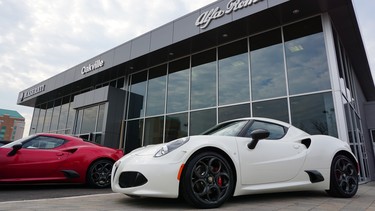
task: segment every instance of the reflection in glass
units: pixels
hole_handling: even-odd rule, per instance
[[[262,117],[271,118],[286,122],[289,122],[288,108],[288,104],[287,99],[276,99],[278,100],[273,100],[253,103],[253,116],[256,117]]]
[[[188,109],[189,91],[189,71],[190,61],[189,57],[188,57],[169,64],[168,86],[167,107],[167,113],[171,113],[181,111],[185,111]]]
[[[244,104],[240,105],[236,105],[232,106],[224,107],[219,108],[218,113],[219,124],[221,122],[223,122],[229,120],[235,119],[237,118],[250,117],[250,104]]]
[[[181,113],[183,114],[170,115],[166,117],[165,142],[169,142],[169,141],[183,137],[188,136],[188,114],[186,113]]]
[[[219,50],[219,105],[222,105],[247,101],[249,101],[250,96],[249,93],[249,74],[248,55],[247,40],[245,39],[220,47]]]
[[[42,105],[40,109],[40,112],[38,121],[36,133],[44,132],[43,131],[44,121],[46,113],[46,108],[45,110],[46,105]]]
[[[284,28],[285,40],[286,40],[285,47],[288,73],[289,89],[290,94],[297,94],[330,89],[330,78],[328,68],[327,55],[326,55],[324,39],[320,18],[314,18],[316,19],[311,19],[287,26]]]
[[[103,129],[104,116],[105,108],[105,104],[101,104],[100,106],[99,104],[99,110],[98,114],[97,123],[96,132],[101,132],[105,131]]]
[[[75,134],[80,134],[81,132],[81,127],[83,114],[83,110],[77,110],[78,114],[77,113],[77,118],[75,126]]]
[[[132,75],[129,97],[129,110],[128,117],[129,119],[134,118],[143,117],[144,115],[144,107],[146,91],[147,77],[147,71],[143,71],[143,72],[135,74]]]
[[[166,65],[163,65],[158,67],[150,69],[149,72],[149,77],[147,95],[147,101],[146,116],[150,116],[155,115],[162,114],[164,113],[165,101],[166,79],[166,72],[167,68]]]
[[[311,134],[320,134],[329,135],[333,136],[338,137],[337,130],[333,101],[331,93],[323,93],[321,94],[316,94],[304,96],[294,97],[290,99],[291,106],[291,110],[292,124],[297,127]]]
[[[51,124],[52,115],[53,109],[53,102],[50,102],[47,104],[47,108],[45,116],[44,124],[43,128],[43,132],[49,132],[49,131]]]
[[[98,110],[98,106],[92,106],[94,107],[90,107],[83,110],[83,113],[82,124],[80,133],[91,133],[95,131],[96,119]]]
[[[155,117],[146,119],[145,122],[144,141],[143,146],[149,145],[152,144],[156,144],[163,143],[163,134],[164,122],[164,118],[163,116],[161,117]]]
[[[68,120],[66,128],[67,128],[66,133],[67,134],[71,134],[73,132],[72,129],[74,125],[74,122],[76,114],[76,110],[72,108],[74,107],[71,106],[71,102],[69,105],[69,107]]]
[[[143,121],[142,119],[140,120],[127,121],[127,132],[125,144],[125,150],[124,148],[125,153],[128,153],[137,148],[141,147],[142,145],[143,124]]]
[[[58,129],[59,119],[61,108],[61,99],[57,100],[56,99],[55,104],[53,110],[51,123],[50,130],[51,131],[56,131]]]
[[[251,72],[252,94],[252,99],[255,100],[284,96],[287,94],[286,89],[285,69],[284,62],[283,49],[280,28],[272,31],[261,34],[250,38],[251,60]]]
[[[192,56],[192,67],[191,90],[191,109],[195,109],[202,108],[211,107],[216,105],[216,53],[215,49],[197,54]]]
[[[202,133],[212,127],[216,125],[216,109],[207,109],[209,110],[204,110],[193,112],[191,112],[190,117],[190,135],[197,135]]]
[[[59,121],[58,130],[61,130],[66,129],[67,125],[68,116],[69,110],[69,97],[65,97],[64,99],[63,97],[61,108]]]
[[[31,123],[30,130],[29,134],[32,135],[30,134],[35,134],[37,129],[38,120],[40,111],[40,109],[36,107],[34,110],[33,117]]]

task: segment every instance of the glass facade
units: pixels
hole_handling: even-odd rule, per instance
[[[82,108],[73,109],[73,100],[75,95],[105,86],[110,86],[127,91],[123,120],[123,138],[125,153],[142,146],[167,142],[181,137],[200,134],[218,123],[235,118],[248,117],[267,117],[287,122],[311,134],[322,134],[340,137],[337,118],[345,115],[350,146],[360,162],[360,175],[362,181],[370,177],[362,127],[355,83],[354,70],[339,38],[333,30],[338,67],[337,71],[341,95],[339,100],[333,87],[336,78],[334,66],[328,66],[327,45],[329,50],[331,42],[326,36],[326,25],[322,24],[321,15],[267,30],[250,36],[237,38],[227,43],[193,53],[189,53],[173,60],[144,69],[132,70],[132,74],[119,76],[115,74],[99,79],[100,83],[84,88],[84,90],[35,106],[29,134],[47,132],[78,135],[90,141],[103,144],[102,140],[105,140],[104,126],[106,121],[106,104],[92,105]],[[340,113],[339,105],[343,107],[345,114]]]
[[[134,146],[138,146],[166,142],[183,136],[200,134],[217,123],[236,118],[253,116],[258,117],[268,117],[288,122],[312,134],[324,134],[338,136],[324,37],[321,17],[315,17],[306,20],[247,37],[173,61],[159,66],[144,70],[129,76],[130,83],[129,110],[127,117],[126,145],[132,145],[133,140],[138,140]]]

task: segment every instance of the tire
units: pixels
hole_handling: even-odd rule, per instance
[[[327,192],[330,196],[344,198],[349,198],[353,197],[356,193],[358,189],[358,176],[357,165],[351,159],[346,156],[342,155],[338,155],[334,157],[332,162],[330,180],[330,188]]]
[[[87,175],[87,182],[90,187],[95,188],[106,188],[110,187],[111,183],[111,173],[113,165],[113,162],[109,160],[101,159],[103,160],[98,160],[91,164],[88,170]]]
[[[198,208],[216,208],[220,206],[233,195],[235,184],[233,171],[227,160],[221,155],[215,152],[203,152],[196,155],[187,163],[181,182],[182,182],[181,191],[183,198],[192,205]]]

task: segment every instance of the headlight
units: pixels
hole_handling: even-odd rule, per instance
[[[160,157],[167,154],[172,151],[176,149],[184,144],[189,141],[189,137],[184,137],[170,142],[162,146],[157,152],[154,156],[155,157]]]
[[[121,162],[120,160],[116,161],[114,164],[115,168],[118,168],[120,166]]]

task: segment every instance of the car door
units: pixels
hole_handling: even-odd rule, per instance
[[[306,148],[303,144],[290,142],[283,140],[282,138],[285,134],[285,129],[281,126],[264,122],[256,122],[249,128],[249,132],[255,129],[267,129],[270,133],[270,139],[260,140],[254,149],[249,149],[247,145],[253,140],[247,134],[246,137],[238,137],[237,140],[239,151],[241,171],[241,180],[243,185],[251,185],[282,182],[290,180],[296,176],[300,170],[304,162],[306,155]]]
[[[23,144],[23,147],[15,154],[11,156],[2,156],[3,161],[1,161],[2,165],[1,175],[0,173],[1,180],[32,180],[55,179],[63,177],[62,173],[58,171],[59,167],[69,155],[69,153],[58,150],[65,141],[61,139],[57,139],[52,137],[43,136],[39,136]]]

